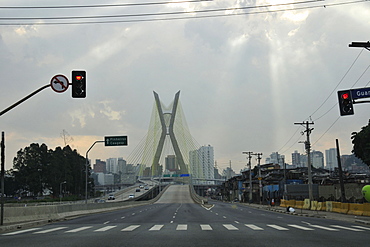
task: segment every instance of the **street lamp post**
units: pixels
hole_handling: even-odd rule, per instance
[[[88,192],[88,169],[89,165],[88,156],[89,151],[92,149],[95,144],[101,142],[106,142],[104,141],[95,141],[89,149],[87,150],[86,155],[86,159],[85,176],[85,204],[87,204]]]

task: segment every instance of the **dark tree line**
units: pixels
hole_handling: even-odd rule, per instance
[[[366,165],[370,167],[370,119],[369,122],[367,126],[362,127],[361,131],[359,132],[353,132],[352,135],[353,150],[352,151],[356,157],[357,157],[363,161]]]
[[[13,194],[29,193],[34,196],[41,195],[45,191],[50,190],[53,196],[58,197],[60,193],[60,188],[62,188],[62,194],[75,195],[83,197],[85,194],[85,176],[86,159],[68,146],[68,145],[63,148],[57,147],[53,150],[48,148],[45,144],[41,144],[33,143],[28,147],[19,150],[13,161],[13,168],[8,172],[7,183],[10,187],[7,191],[8,194]],[[92,179],[88,180],[88,189],[90,192],[94,185]],[[88,176],[90,178],[90,169]]]

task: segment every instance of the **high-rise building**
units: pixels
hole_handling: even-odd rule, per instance
[[[326,165],[326,169],[333,171],[336,167],[338,167],[337,155],[337,151],[336,148],[330,148],[329,150],[325,150],[325,157]]]
[[[300,167],[301,165],[301,159],[300,159],[301,157],[300,152],[299,154],[297,150],[295,150],[293,154],[292,152],[292,163],[293,167]]]
[[[167,170],[172,172],[173,171],[177,171],[178,169],[177,163],[176,160],[176,156],[174,155],[167,155],[167,157],[165,157],[165,169],[167,169]]]
[[[312,162],[313,163],[311,163],[313,167],[318,168],[324,168],[324,156],[322,152],[320,151],[316,151],[314,149],[311,153],[310,157]]]
[[[208,145],[209,146],[203,146],[196,150],[189,152],[190,166],[190,170],[193,177],[194,178],[214,179],[214,150],[212,146]]]
[[[107,172],[110,173],[117,173],[117,158],[108,158],[106,161]]]
[[[99,160],[101,159],[96,159],[93,170],[94,170],[95,173],[104,173],[102,174],[106,173],[106,162],[104,161]]]
[[[117,166],[117,174],[122,174],[126,172],[127,171],[126,166],[126,160],[124,160],[121,156],[119,159],[118,157]]]

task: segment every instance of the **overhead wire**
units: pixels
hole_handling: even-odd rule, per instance
[[[156,2],[134,3],[109,4],[84,5],[68,5],[46,6],[0,6],[0,9],[63,9],[68,8],[66,9],[77,8],[95,8],[116,7],[121,7],[142,6],[160,5],[173,4],[189,3],[206,2],[211,2],[214,0],[187,0],[183,1],[176,1]]]
[[[275,10],[265,10],[261,11],[249,12],[235,13],[237,12],[223,14],[207,15],[194,15],[196,13],[212,12],[223,11],[238,10],[258,8],[263,8],[274,7],[282,5],[290,5],[322,1],[324,0],[312,0],[314,1],[295,2],[276,5],[270,5],[252,6],[236,8],[232,8],[204,10],[197,10],[186,12],[173,12],[157,13],[137,14],[129,15],[95,16],[95,19],[103,18],[130,17],[140,17],[160,15],[179,15],[192,14],[194,16],[173,17],[163,18],[119,20],[94,21],[56,22],[36,22],[30,23],[26,22],[12,23],[0,23],[0,25],[68,25],[93,24],[123,23],[143,22],[162,21],[180,20],[193,19],[212,18],[221,17],[228,17],[246,15],[258,14],[275,13],[280,12],[301,10],[308,9],[321,8],[325,8],[333,6],[338,6],[368,2],[368,0],[358,0],[354,1],[319,5],[300,7],[292,9],[292,8],[279,9]],[[92,16],[79,16],[75,17],[49,17],[56,19],[63,19],[78,18],[80,19],[93,18]],[[47,17],[43,18],[27,17],[19,17],[17,20],[21,18],[30,18],[30,20],[41,20],[49,18]],[[6,16],[5,19],[1,19],[6,21]]]
[[[198,10],[194,10],[186,12],[183,11],[169,12],[151,13],[133,14],[107,15],[85,16],[69,16],[47,17],[0,17],[0,20],[54,20],[77,19],[90,19],[113,18],[121,18],[134,17],[153,16],[174,15],[185,14],[204,13],[215,12],[237,10],[242,10],[260,8],[276,7],[281,6],[294,5],[310,3],[320,1],[325,1],[323,0],[311,0],[307,1],[297,2],[278,4],[274,4],[255,6],[238,7],[234,7],[214,9]]]

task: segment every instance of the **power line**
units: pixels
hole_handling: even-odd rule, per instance
[[[330,97],[335,91],[339,86],[350,71],[354,65],[355,64],[362,53],[363,51],[363,49],[361,49],[361,50],[356,58],[349,68],[338,83],[333,90],[323,102],[310,116],[313,116],[327,101]]]
[[[178,1],[170,2],[172,1],[162,2],[156,2],[138,3],[134,3],[114,4],[108,4],[88,5],[69,5],[49,6],[0,6],[0,9],[55,9],[86,8],[95,8],[116,7],[120,7],[141,6],[160,5],[173,4],[190,3],[207,2],[211,2],[214,0],[190,0],[188,1]]]
[[[181,11],[171,12],[151,13],[133,14],[111,15],[89,16],[70,16],[48,17],[0,17],[0,20],[54,20],[77,19],[90,19],[113,18],[118,18],[137,17],[154,16],[171,15],[188,14],[201,13],[218,12],[222,11],[241,10],[260,8],[276,7],[280,6],[304,4],[311,3],[319,1],[324,1],[322,0],[308,0],[310,1],[296,2],[292,3],[276,4],[265,5],[255,6],[237,7],[223,8],[216,9],[200,10],[196,10],[188,12]]]
[[[58,22],[49,22],[45,23],[41,22],[35,23],[0,23],[0,25],[9,25],[7,26],[16,25],[70,25],[93,24],[132,23],[137,22],[169,21],[177,20],[196,19],[210,18],[225,17],[229,17],[245,15],[273,13],[289,11],[303,10],[305,9],[324,8],[332,6],[338,6],[352,4],[367,2],[369,0],[360,0],[356,1],[346,2],[331,4],[323,4],[314,6],[298,7],[300,8],[290,9],[268,10],[243,13],[234,13],[211,15],[194,16],[176,17],[163,18],[143,19],[119,20],[96,21],[92,21]],[[171,15],[176,13],[179,14],[192,14],[201,12],[199,11],[192,11],[190,12],[180,12],[157,13],[141,14],[140,18],[141,17],[151,15],[162,15],[166,14]],[[222,11],[219,9],[217,10],[200,10],[203,12],[207,11],[209,12]],[[251,7],[244,7],[247,8],[261,8],[265,6],[253,6]],[[230,8],[228,9],[224,9],[224,11],[231,10],[235,10],[239,8]],[[313,1],[313,2],[322,1],[322,0]],[[290,3],[289,6],[296,3]],[[273,5],[270,7],[274,7],[277,5]],[[304,3],[310,2],[309,0]],[[121,17],[125,17],[122,14]],[[103,17],[95,17],[97,18],[101,18]],[[85,18],[90,18],[88,17],[82,17]],[[105,18],[109,17],[104,17]]]

